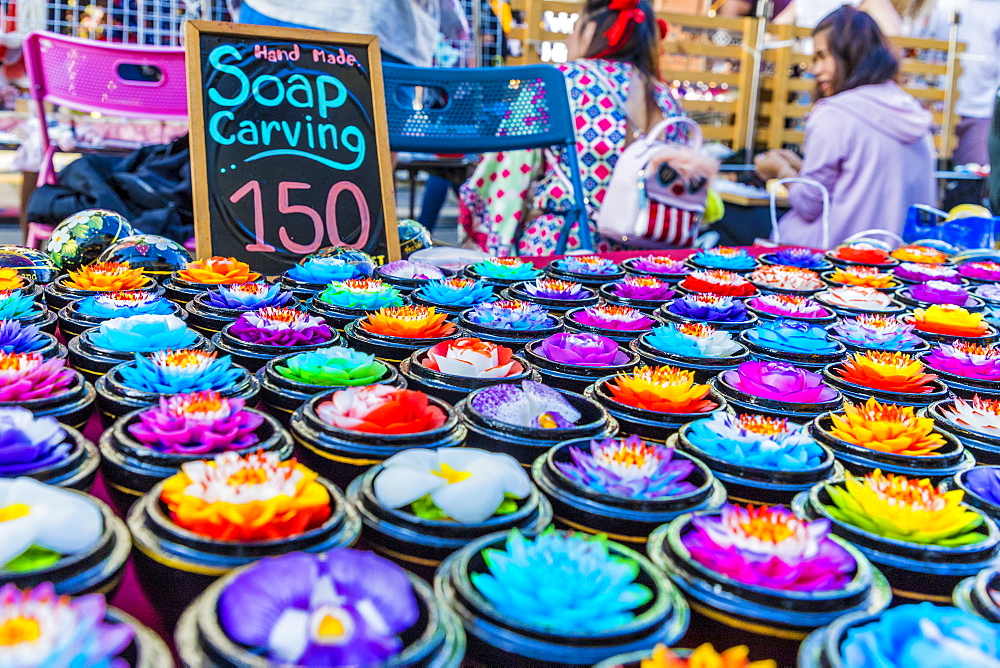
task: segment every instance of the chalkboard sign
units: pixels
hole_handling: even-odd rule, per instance
[[[382,262],[399,258],[380,56],[375,36],[189,20],[186,25],[187,61],[197,256],[216,255],[237,257],[266,275],[277,275],[309,253],[327,246],[346,245],[366,251]]]

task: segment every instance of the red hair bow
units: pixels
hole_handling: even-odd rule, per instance
[[[645,21],[645,12],[639,8],[639,0],[611,0],[608,9],[619,12],[614,24],[605,32],[609,46],[616,47],[625,39],[633,19],[637,24]]]

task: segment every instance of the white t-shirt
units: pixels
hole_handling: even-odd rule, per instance
[[[794,0],[793,7],[796,19],[796,25],[808,28],[815,28],[820,22],[825,17],[842,6],[847,5],[855,7],[861,4],[862,0]]]

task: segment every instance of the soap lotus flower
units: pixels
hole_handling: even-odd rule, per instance
[[[961,489],[943,492],[932,486],[928,479],[909,479],[904,476],[884,475],[878,469],[860,479],[846,471],[844,486],[826,484],[826,489],[833,503],[824,507],[834,519],[884,538],[943,547],[954,547],[979,543],[987,536],[975,530],[985,522],[980,513],[962,504],[964,493]]]
[[[593,293],[578,283],[554,279],[539,278],[532,283],[525,283],[523,287],[525,293],[536,298],[562,300],[573,300],[586,299],[592,297]]]
[[[87,497],[24,477],[0,480],[0,570],[19,572],[33,571],[52,565],[61,558],[87,550],[97,543],[102,534],[104,525],[100,509]]]
[[[509,348],[475,338],[460,338],[442,342],[430,348],[422,363],[427,368],[445,374],[474,378],[501,378],[524,373],[524,367],[513,358],[513,351]]]
[[[975,288],[974,292],[976,296],[988,301],[996,302],[1000,300],[1000,284],[981,284]]]
[[[799,319],[809,319],[826,318],[831,315],[831,311],[814,300],[803,296],[793,295],[763,295],[749,300],[749,306],[765,313],[781,317],[789,317]]]
[[[229,327],[229,333],[240,340],[247,342],[276,347],[286,347],[321,344],[335,339],[333,333],[323,319],[294,309],[266,307],[259,310],[245,313]]]
[[[174,315],[137,315],[133,316],[114,318],[104,321],[96,328],[86,331],[92,345],[105,349],[122,352],[136,352],[143,353],[172,348],[185,348],[194,344],[198,339],[197,333],[186,326],[185,321]]]
[[[0,290],[0,319],[9,320],[31,318],[40,314],[40,310],[31,296],[23,294],[20,290]]]
[[[379,268],[379,272],[384,275],[396,278],[411,279],[418,279],[435,280],[444,278],[445,274],[440,268],[432,264],[418,261],[402,260],[397,260],[386,264]]]
[[[46,345],[46,340],[36,325],[23,325],[19,320],[0,320],[0,351],[7,353],[24,353],[33,352],[42,348]]]
[[[789,266],[772,265],[760,267],[750,274],[748,278],[752,283],[769,288],[800,291],[818,290],[823,288],[824,284],[817,273],[809,269]]]
[[[655,327],[644,339],[647,344],[664,352],[680,356],[691,357],[721,358],[731,356],[740,351],[740,346],[733,338],[730,332],[716,329],[710,325],[699,323],[688,323],[678,324],[672,323],[666,326]]]
[[[986,261],[982,262],[970,262],[960,265],[958,269],[960,275],[975,279],[994,282],[1000,281],[1000,263],[991,261]]]
[[[158,404],[144,410],[138,414],[138,422],[128,426],[128,431],[137,442],[153,450],[167,454],[196,455],[219,453],[251,447],[259,442],[256,431],[264,421],[263,416],[245,410],[245,400],[240,398],[226,398],[213,391],[176,394],[169,397],[160,397]]]
[[[951,305],[934,305],[924,309],[918,308],[914,310],[914,325],[917,330],[927,332],[954,336],[977,337],[984,335],[989,331],[989,326],[983,320],[983,313],[971,313],[962,307]]]
[[[24,281],[16,269],[4,267],[0,269],[0,290],[10,291],[19,290],[25,286]]]
[[[2,407],[0,411],[0,477],[12,477],[53,465],[63,460],[69,454],[73,447],[66,432],[54,418],[47,416],[35,418],[29,410],[19,407]]]
[[[966,289],[958,285],[943,281],[932,280],[925,283],[913,285],[908,290],[908,294],[913,300],[933,304],[951,304],[959,306],[971,305],[974,301]]]
[[[723,270],[695,271],[681,281],[680,286],[692,292],[737,297],[755,295],[758,291],[756,287],[739,274]]]
[[[256,281],[260,278],[260,274],[251,272],[248,264],[231,257],[227,258],[218,256],[214,256],[205,260],[190,261],[185,268],[177,273],[179,278],[190,283],[201,284],[226,285],[246,283]]]
[[[936,390],[932,382],[938,376],[924,373],[925,367],[920,360],[901,352],[875,351],[870,350],[863,353],[855,353],[843,363],[833,369],[834,373],[847,382],[860,386],[893,392],[914,393],[929,393]]]
[[[980,666],[996,666],[1000,661],[1000,631],[998,627],[973,614],[951,607],[939,607],[927,601],[916,605],[905,605],[886,610],[874,621],[848,628],[846,637],[840,645],[842,666]]]
[[[456,326],[448,320],[446,313],[437,313],[434,307],[410,306],[383,308],[359,321],[360,328],[371,333],[387,336],[418,339],[448,337],[456,331]]]
[[[934,348],[931,353],[922,360],[926,365],[937,370],[955,374],[962,377],[983,380],[1000,381],[1000,349],[994,346],[985,346],[965,341],[957,341],[951,344],[941,344]]]
[[[359,666],[380,665],[401,651],[403,642],[396,636],[416,623],[421,613],[406,573],[402,568],[373,553],[337,548],[321,554],[293,553],[256,561],[237,575],[220,593],[217,610],[221,628],[229,638],[276,664],[306,666]]]
[[[622,365],[628,362],[629,356],[611,339],[597,334],[587,333],[561,333],[552,335],[542,340],[536,349],[539,355],[551,361],[564,364],[593,367]]]
[[[294,460],[281,462],[275,452],[260,452],[242,457],[233,451],[217,455],[211,462],[203,460],[184,462],[179,473],[164,480],[160,496],[176,525],[199,535],[221,541],[245,542],[268,541],[296,536],[321,526],[331,515],[331,502],[328,490],[317,481],[317,474]]]
[[[859,243],[855,244],[838,246],[834,251],[834,256],[844,261],[862,264],[869,264],[878,265],[887,263],[889,260],[888,252],[884,250],[866,243]]]
[[[730,298],[714,295],[691,295],[674,300],[667,308],[674,315],[690,320],[712,322],[743,322],[750,320],[745,303]]]
[[[656,412],[682,414],[706,412],[719,408],[717,404],[707,398],[711,389],[710,385],[698,385],[694,383],[694,372],[669,366],[649,367],[643,366],[630,373],[621,373],[607,383],[607,388],[617,402],[630,406]]]
[[[492,288],[479,281],[462,278],[447,278],[429,283],[419,289],[419,295],[429,302],[452,306],[474,306],[481,303],[495,300]]]
[[[749,585],[784,591],[829,591],[841,589],[850,582],[857,567],[854,557],[843,547],[829,538],[830,522],[824,518],[805,522],[781,506],[756,508],[750,504],[744,508],[727,504],[716,514],[691,516],[691,530],[681,535],[681,541],[693,560],[724,576]]]
[[[826,263],[821,253],[814,252],[803,248],[787,248],[778,250],[771,254],[770,258],[775,264],[789,266],[812,269],[817,269],[823,267]]]
[[[982,399],[976,394],[971,402],[956,396],[950,407],[943,407],[942,412],[946,418],[967,429],[989,436],[1000,437],[1000,400],[990,399]]]
[[[655,646],[649,659],[640,660],[640,668],[778,668],[774,660],[767,660],[749,661],[749,648],[744,645],[732,647],[720,653],[716,651],[711,643],[704,643],[692,651],[689,656],[682,658],[669,649],[665,645],[659,644]]]
[[[632,559],[611,554],[606,536],[592,536],[576,533],[557,532],[551,528],[532,539],[527,539],[515,528],[508,534],[506,550],[486,549],[481,553],[490,573],[471,573],[470,578],[473,585],[497,613],[517,619],[521,624],[578,634],[603,632],[625,625],[635,617],[633,611],[652,599],[652,592],[646,587],[635,582],[640,565]]]
[[[300,282],[310,284],[327,284],[334,281],[342,281],[364,276],[363,268],[355,264],[336,257],[317,258],[311,257],[285,271],[287,277]]]
[[[624,299],[650,301],[665,301],[673,298],[676,293],[667,282],[651,276],[628,276],[612,286],[611,293],[617,297]]]
[[[490,258],[476,263],[471,267],[482,277],[510,280],[531,280],[540,276],[542,272],[531,264],[515,258],[504,257],[506,258]]]
[[[163,394],[173,394],[211,390],[220,391],[228,389],[238,382],[242,374],[242,369],[233,366],[229,356],[217,357],[217,353],[188,348],[177,350],[158,351],[147,357],[136,352],[134,366],[130,365],[118,367],[123,382],[126,386],[139,391]]]
[[[737,369],[724,371],[721,377],[736,389],[749,395],[769,400],[792,403],[820,403],[835,400],[838,396],[837,391],[825,385],[820,374],[800,369],[792,365],[780,362],[750,362],[742,363]]]
[[[208,291],[206,302],[210,306],[218,308],[246,311],[256,310],[268,307],[283,307],[294,297],[291,292],[282,290],[280,285],[270,285],[264,282],[250,282],[241,284],[221,285],[217,289]]]
[[[970,492],[993,504],[1000,505],[1000,468],[993,466],[977,466],[963,473],[963,482]]]
[[[640,331],[650,329],[655,321],[636,309],[624,306],[610,305],[601,305],[587,308],[572,315],[572,319],[583,325],[598,328],[621,331]]]
[[[914,456],[925,456],[935,454],[945,443],[943,436],[935,432],[934,419],[915,416],[914,407],[877,402],[873,397],[863,404],[845,402],[843,414],[833,413],[831,434],[837,438],[865,448],[897,455]]]
[[[875,311],[887,311],[893,308],[892,297],[872,287],[854,286],[831,288],[826,291],[817,294],[817,299],[834,307],[848,308]]]
[[[804,322],[780,318],[772,321],[762,321],[754,329],[750,330],[746,334],[748,341],[768,349],[790,353],[801,354],[836,354],[840,349],[838,344],[830,339],[825,328]]]
[[[76,666],[99,667],[125,665],[124,661],[117,657],[130,643],[134,635],[133,629],[124,623],[113,624],[105,623],[106,605],[102,594],[91,594],[74,598],[57,595],[51,582],[42,582],[32,589],[19,590],[15,584],[9,583],[0,588],[0,663],[5,666]]]
[[[68,279],[63,282],[66,287],[81,290],[109,292],[114,292],[143,289],[151,284],[151,279],[144,275],[144,270],[140,268],[131,269],[128,262],[102,262],[85,266],[77,271],[69,271]]]
[[[383,469],[375,477],[373,487],[376,500],[385,508],[397,509],[412,505],[412,510],[417,516],[432,520],[453,520],[461,524],[479,524],[496,515],[514,512],[518,507],[515,499],[524,499],[532,492],[532,483],[521,465],[511,456],[470,448],[442,448],[435,450],[415,448],[397,453],[383,463]]]
[[[343,309],[364,310],[369,311],[389,307],[396,307],[403,306],[404,302],[401,293],[394,287],[385,283],[379,279],[352,279],[347,281],[330,283],[316,298],[322,301]]]
[[[282,364],[276,364],[273,369],[283,377],[310,385],[327,386],[361,386],[373,384],[384,378],[388,371],[388,367],[375,359],[373,355],[367,355],[346,347],[330,347],[298,354],[285,360]]]
[[[499,330],[507,330],[524,331],[541,329],[553,326],[555,321],[543,306],[528,302],[516,300],[502,300],[487,304],[481,304],[466,313],[466,317],[470,322]]]
[[[756,267],[756,260],[749,255],[745,249],[730,247],[717,247],[713,248],[700,250],[690,257],[691,261],[701,266],[717,269],[732,270],[747,270]]]
[[[726,412],[716,412],[709,417],[692,422],[686,430],[686,437],[690,443],[702,451],[715,458],[753,468],[783,471],[795,471],[818,467],[826,457],[825,452],[809,434],[808,427],[781,419],[749,414],[736,415]]]
[[[922,339],[912,333],[915,325],[901,322],[895,318],[877,315],[861,315],[855,318],[849,318],[834,326],[833,332],[844,341],[856,345],[883,350],[896,351],[906,351],[915,349],[921,345]]]
[[[66,368],[66,360],[59,358],[44,360],[39,353],[0,353],[0,402],[22,402],[55,396],[64,390],[74,381],[75,373],[72,369]]]
[[[695,491],[696,487],[686,480],[694,470],[694,465],[689,459],[674,459],[675,450],[658,444],[647,444],[634,434],[622,440],[610,438],[601,441],[591,440],[589,454],[574,446],[568,447],[572,462],[556,462],[556,467],[571,480],[584,488],[601,493],[630,499],[647,500],[659,500],[682,495]]]
[[[420,433],[441,427],[446,422],[446,414],[437,406],[429,403],[427,395],[422,392],[400,389],[383,385],[371,385],[363,387],[353,387],[335,392],[329,400],[318,405],[315,412],[322,421],[341,429],[366,433],[389,434]]]
[[[609,275],[617,273],[619,270],[618,266],[610,259],[594,255],[587,256],[568,256],[556,261],[556,266],[560,269],[573,273],[592,275]]]
[[[855,286],[861,286],[875,288],[888,288],[896,285],[892,274],[880,272],[877,267],[857,266],[839,267],[830,274],[829,278],[831,282]]]
[[[926,264],[920,264],[905,262],[894,268],[893,273],[896,277],[916,282],[921,283],[931,280],[935,280],[958,284],[961,280],[958,270],[951,267]]]
[[[581,417],[580,412],[559,392],[538,382],[525,380],[520,385],[504,384],[491,386],[478,391],[470,400],[471,407],[484,417],[508,424],[525,427],[539,427],[544,429],[565,428],[573,426]]]
[[[129,317],[135,315],[170,315],[174,313],[169,301],[163,297],[154,293],[141,290],[133,290],[118,292],[102,293],[80,300],[77,304],[76,310],[79,314],[106,319],[121,317]]]
[[[926,246],[911,245],[901,247],[897,249],[890,254],[893,258],[906,262],[933,264],[942,264],[948,262],[948,255],[940,250]]]
[[[678,275],[690,273],[690,268],[681,260],[674,259],[666,256],[649,255],[631,259],[629,262],[633,269],[642,272],[664,275]]]

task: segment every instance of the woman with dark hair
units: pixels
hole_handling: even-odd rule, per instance
[[[931,134],[932,115],[895,83],[900,67],[891,47],[870,16],[850,7],[842,7],[822,20],[813,33],[814,51],[812,71],[816,78],[818,100],[807,119],[804,158],[800,161],[790,151],[774,150],[756,157],[757,173],[764,179],[800,176],[820,183],[830,191],[830,243],[834,246],[855,233],[876,227],[900,233],[910,204],[935,204],[934,149]],[[822,195],[812,184],[789,184],[789,202],[792,210],[780,220],[780,238],[783,243],[819,247],[822,243]]]
[[[612,170],[629,139],[648,130],[665,117],[682,115],[681,107],[668,87],[659,78],[657,43],[665,34],[666,24],[658,24],[651,4],[644,0],[587,0],[567,41],[569,62],[557,66],[565,75],[575,125],[582,181],[586,190],[592,237],[600,250],[607,250],[607,243],[598,241],[595,219],[610,181]],[[573,209],[574,200],[568,164],[562,152],[533,149],[486,155],[471,178],[461,188],[460,222],[473,243],[495,256],[552,254],[563,228],[565,213]],[[578,226],[572,227],[566,249],[579,248]]]

